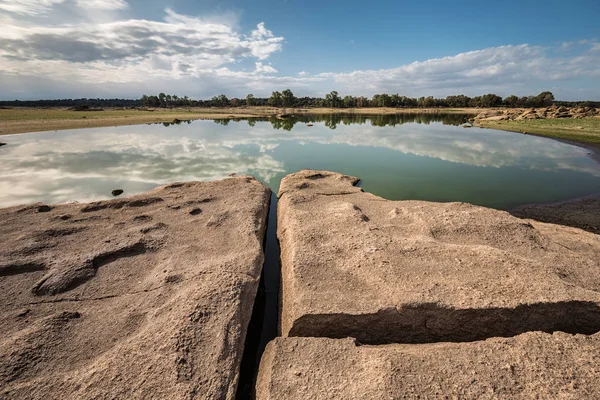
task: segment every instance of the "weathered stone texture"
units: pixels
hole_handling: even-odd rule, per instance
[[[0,398],[5,399],[136,399],[164,398],[234,399],[246,330],[251,315],[263,261],[262,245],[270,193],[268,189],[251,177],[237,177],[217,182],[171,184],[137,196],[93,203],[49,206],[40,204],[0,210],[0,357]]]
[[[353,337],[364,343],[421,343],[443,341],[474,341],[496,336],[511,336],[532,330],[594,333],[600,329],[600,236],[577,229],[519,219],[505,212],[461,203],[434,203],[419,201],[388,201],[363,191],[353,185],[358,179],[331,172],[306,170],[286,177],[282,180],[278,210],[278,230],[282,251],[282,316],[281,327],[283,336],[322,336],[336,338]]]
[[[326,400],[341,399],[347,400],[414,399],[600,399],[600,335],[585,336],[560,333],[549,334],[537,332],[531,332],[510,338],[497,338],[471,343],[401,344],[374,346],[359,346],[351,339],[303,338],[277,338],[268,345],[262,360],[257,387],[257,400],[296,399]]]

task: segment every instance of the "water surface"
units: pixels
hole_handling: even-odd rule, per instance
[[[361,177],[363,189],[389,199],[418,199],[436,201],[462,201],[502,209],[526,203],[558,201],[600,192],[600,166],[588,156],[588,150],[547,139],[514,133],[474,128],[466,129],[461,126],[465,115],[423,115],[375,116],[348,115],[316,116],[283,119],[197,121],[166,126],[159,124],[86,129],[3,136],[8,145],[0,148],[0,206],[37,202],[59,203],[69,201],[88,201],[111,198],[111,191],[116,188],[125,189],[125,195],[141,192],[165,183],[177,181],[222,179],[233,173],[254,176],[277,192],[282,176],[305,168],[330,170]]]

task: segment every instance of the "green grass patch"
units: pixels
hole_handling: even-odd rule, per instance
[[[481,121],[480,126],[487,128],[526,133],[547,137],[584,143],[596,146],[600,146],[600,118],[596,117],[589,117],[581,119],[566,118],[554,119],[546,119],[515,121]]]

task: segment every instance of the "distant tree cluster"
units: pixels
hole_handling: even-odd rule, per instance
[[[143,95],[139,101],[141,106],[150,107],[159,107],[168,108],[186,106],[194,106],[194,101],[186,96],[180,97],[176,95],[169,95],[161,92],[158,96],[154,95]]]
[[[513,95],[504,99],[496,94],[486,94],[482,96],[471,97],[464,95],[452,95],[445,98],[423,97],[415,98],[393,94],[375,94],[371,99],[361,96],[349,96],[341,97],[336,90],[326,94],[325,98],[313,97],[296,97],[289,88],[280,92],[275,90],[269,98],[257,98],[252,94],[248,94],[245,99],[234,98],[230,99],[224,94],[214,97],[209,100],[194,100],[161,94],[157,96],[143,96],[140,103],[144,106],[157,107],[187,106],[210,107],[266,106],[291,108],[292,107],[306,107],[355,108],[372,107],[415,108],[478,107],[482,108],[499,107],[536,107],[551,106],[554,102],[554,95],[550,92],[543,92],[536,96],[517,97]]]
[[[444,98],[436,98],[432,96],[415,98],[393,94],[376,94],[370,98],[362,96],[355,96],[347,95],[342,98],[336,90],[326,94],[324,98],[316,97],[296,97],[289,88],[281,92],[275,91],[267,98],[256,97],[252,94],[248,94],[245,98],[228,98],[224,93],[206,100],[195,100],[186,96],[170,95],[163,93],[156,95],[144,95],[139,99],[73,99],[22,101],[0,101],[0,106],[25,107],[69,107],[78,106],[101,107],[151,107],[155,108],[188,107],[222,107],[265,106],[294,108],[328,107],[335,108],[353,108],[376,107],[407,108],[458,108],[477,107],[481,108],[498,107],[528,107],[546,107],[551,105],[600,107],[600,102],[594,101],[583,101],[577,102],[555,101],[554,95],[548,91],[543,92],[535,96],[526,96],[520,97],[513,95],[503,98],[495,94],[487,94],[480,96],[470,97],[462,94],[458,95],[451,95]]]

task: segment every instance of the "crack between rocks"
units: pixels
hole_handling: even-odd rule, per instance
[[[240,400],[254,399],[256,382],[260,360],[268,342],[278,336],[280,275],[280,249],[276,233],[277,227],[277,209],[278,197],[273,193],[270,200],[263,245],[265,257],[251,318],[248,327],[245,340],[243,353],[240,365],[238,386],[235,399]]]
[[[329,193],[313,193],[311,194],[318,195],[328,196],[347,195],[359,193],[362,193],[362,189],[361,191],[357,192],[356,191],[350,192]],[[289,194],[297,191],[283,191],[285,192],[280,192],[277,196],[278,199],[281,199],[284,195]]]
[[[316,195],[329,196],[347,195],[359,193],[362,193],[362,191],[360,192],[349,192],[331,193],[315,193]]]

